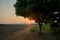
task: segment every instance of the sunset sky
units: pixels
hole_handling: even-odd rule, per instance
[[[0,24],[20,24],[24,23],[27,24],[31,23],[35,23],[34,20],[30,21],[28,21],[30,20],[26,18],[25,20],[24,17],[19,16],[21,17],[17,17],[15,14],[15,7],[14,9],[13,4],[15,4],[16,0],[0,0]]]

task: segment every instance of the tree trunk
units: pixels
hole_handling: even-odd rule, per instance
[[[37,23],[39,24],[40,32],[41,34],[42,32],[42,22]]]

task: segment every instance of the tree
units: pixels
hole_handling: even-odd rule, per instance
[[[60,20],[60,12],[56,12],[51,16],[53,16],[52,19],[51,30],[52,28],[53,32],[57,32],[57,28],[59,28]]]
[[[46,23],[50,20],[53,22],[54,19],[57,19],[53,16],[54,14],[54,12],[59,12],[60,10],[60,0],[15,0],[17,1],[16,4],[14,4],[15,9],[17,17],[18,16],[22,16],[26,18],[27,16],[27,18],[35,20],[39,25],[40,29],[40,31],[41,33],[42,25],[43,22]]]

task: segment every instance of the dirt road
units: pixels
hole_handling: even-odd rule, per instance
[[[12,36],[8,37],[2,40],[37,40],[36,37],[37,36],[33,36],[30,30],[32,26],[30,25],[29,24],[26,28],[21,31],[17,33]]]
[[[32,27],[32,25],[27,26],[25,29],[24,29],[21,31],[17,33],[12,36],[6,38],[3,40],[57,40],[55,38],[50,35],[42,35],[39,37],[35,35],[32,34],[30,30]]]

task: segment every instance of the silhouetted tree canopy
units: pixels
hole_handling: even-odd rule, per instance
[[[40,28],[42,24],[42,22],[47,23],[49,21],[54,22],[52,21],[57,21],[57,19],[59,23],[60,19],[60,12],[59,14],[60,10],[60,0],[16,0],[16,4],[14,4],[15,9],[17,17],[18,16],[22,16],[26,18],[27,16],[27,18],[35,20],[36,22],[40,24]],[[57,18],[58,16],[58,20]]]

